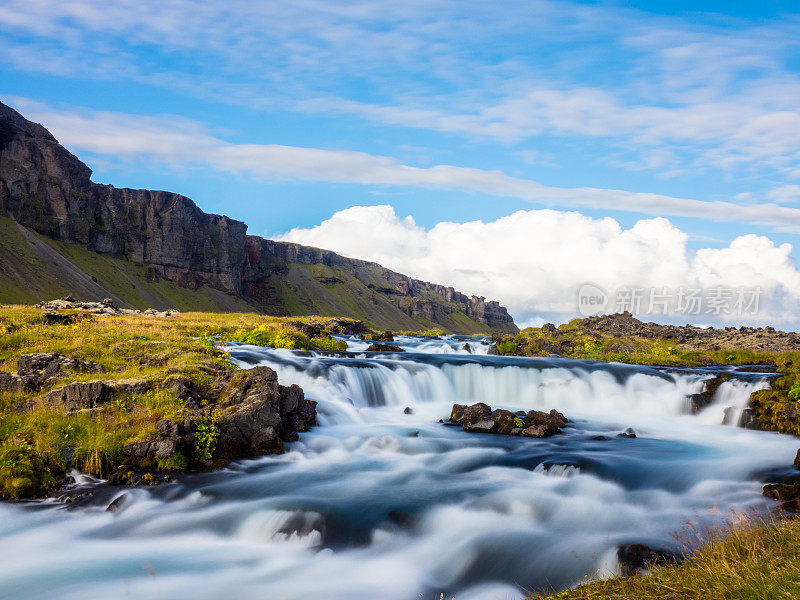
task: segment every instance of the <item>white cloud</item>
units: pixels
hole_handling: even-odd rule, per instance
[[[674,291],[683,286],[700,288],[754,286],[763,288],[762,309],[756,317],[745,317],[744,321],[762,321],[796,328],[800,320],[796,311],[800,297],[800,274],[790,255],[790,244],[776,245],[766,237],[747,235],[735,239],[729,246],[721,249],[706,248],[693,253],[687,248],[688,236],[664,218],[641,220],[628,230],[611,218],[594,219],[575,212],[544,210],[519,211],[492,222],[440,223],[428,230],[416,225],[411,217],[399,218],[391,206],[357,206],[338,212],[315,228],[290,230],[279,239],[335,250],[345,255],[371,260],[414,277],[445,284],[494,299],[506,305],[519,322],[527,322],[541,315],[575,316],[577,287],[590,281],[610,291],[623,287],[666,287]],[[713,320],[712,316],[700,315],[693,320]]]
[[[776,203],[784,203],[800,201],[800,185],[783,185],[770,190],[767,194],[767,198]]]
[[[11,99],[29,118],[42,122],[68,148],[126,160],[149,160],[178,167],[198,167],[243,175],[262,180],[290,179],[381,186],[413,187],[454,190],[515,198],[550,206],[589,208],[626,211],[654,215],[684,216],[718,221],[741,222],[779,228],[783,231],[800,231],[800,209],[769,203],[749,204],[679,198],[656,194],[597,188],[564,188],[545,185],[533,180],[510,176],[501,171],[446,165],[419,167],[407,165],[394,158],[353,151],[320,149],[272,144],[233,144],[218,138],[197,122],[174,116],[146,116],[104,112],[56,110],[39,102],[20,98]]]
[[[504,3],[502,9],[483,2],[464,0],[355,0],[344,2],[293,1],[200,3],[189,0],[117,0],[6,0],[0,10],[0,61],[20,69],[72,76],[132,80],[244,106],[313,112],[325,115],[346,113],[377,122],[514,143],[544,135],[613,141],[637,157],[615,164],[674,175],[711,167],[738,174],[745,168],[769,169],[794,178],[800,158],[800,82],[792,68],[800,33],[797,19],[720,24],[712,18],[688,20],[615,7],[543,0]],[[671,153],[668,161],[653,154],[654,149]],[[606,69],[606,84],[592,75]]]

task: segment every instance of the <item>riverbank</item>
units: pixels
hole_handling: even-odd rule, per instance
[[[174,473],[221,467],[228,460],[257,454],[282,452],[284,443],[315,422],[314,403],[307,402],[298,386],[279,386],[273,371],[237,373],[237,369],[215,345],[218,340],[232,340],[277,347],[310,350],[342,350],[347,346],[330,334],[367,330],[360,322],[347,319],[313,318],[277,318],[248,314],[229,314],[125,311],[108,302],[81,304],[68,301],[42,307],[0,307],[0,499],[37,498],[54,492],[66,482],[70,469],[123,484],[149,484],[168,481]]]
[[[729,525],[711,533],[713,539],[689,551],[681,564],[657,568],[648,574],[614,578],[588,583],[560,593],[531,596],[532,600],[577,600],[581,599],[626,600],[656,599],[661,600],[709,600],[721,598],[742,599],[792,599],[800,597],[800,563],[796,560],[800,549],[800,518],[793,517],[777,520],[754,520],[739,518]]]

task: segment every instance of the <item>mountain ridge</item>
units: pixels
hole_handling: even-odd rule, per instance
[[[171,192],[122,188],[91,182],[91,169],[62,146],[48,130],[0,102],[0,214],[17,224],[17,233],[6,224],[5,249],[0,248],[0,264],[12,264],[20,252],[36,265],[40,277],[51,271],[54,289],[59,286],[69,292],[88,293],[89,279],[101,289],[113,288],[109,280],[121,279],[111,294],[119,302],[137,307],[148,301],[163,309],[173,295],[185,306],[192,306],[192,297],[177,288],[204,293],[208,301],[197,308],[229,310],[249,309],[276,315],[326,314],[359,318],[376,326],[403,329],[438,326],[460,333],[494,330],[514,332],[518,329],[504,307],[493,301],[459,292],[451,287],[417,280],[368,261],[345,257],[331,251],[248,235],[246,224],[223,215],[205,213],[190,198]],[[33,286],[22,265],[0,288],[0,301],[13,301],[14,293],[3,294],[3,288],[18,289],[16,296],[24,297]],[[96,256],[86,255],[64,244],[77,247]],[[130,280],[133,291],[126,291],[124,280]],[[113,277],[100,262],[111,266]]]

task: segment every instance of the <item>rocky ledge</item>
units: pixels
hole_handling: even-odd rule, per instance
[[[711,350],[744,348],[759,352],[784,352],[800,349],[800,333],[778,331],[771,327],[727,327],[721,329],[688,325],[680,326],[659,324],[651,322],[642,322],[627,312],[586,318],[580,321],[580,327],[588,331],[615,337],[639,337],[648,339],[657,338],[671,340],[688,350]]]
[[[284,443],[298,440],[298,433],[316,425],[316,402],[306,399],[303,390],[296,385],[286,386],[279,385],[276,372],[265,366],[231,372],[220,371],[221,382],[218,392],[210,396],[201,392],[189,377],[168,371],[158,378],[144,379],[102,379],[75,382],[53,387],[54,383],[68,371],[84,373],[104,373],[104,369],[95,363],[54,353],[26,354],[19,358],[16,373],[0,372],[0,392],[26,392],[34,395],[18,404],[17,410],[26,412],[38,406],[45,405],[68,413],[102,410],[110,403],[125,400],[158,389],[169,390],[184,404],[178,419],[160,419],[155,424],[156,435],[150,439],[130,443],[122,447],[122,463],[111,472],[107,482],[112,485],[151,485],[168,481],[178,472],[207,470],[221,467],[231,460],[284,452]],[[64,464],[51,472],[64,481],[56,495],[66,502],[76,501],[77,495],[93,494],[96,486],[73,486],[66,474],[73,468],[70,449],[65,449]],[[53,493],[50,486],[41,493]]]
[[[561,428],[567,425],[568,419],[561,413],[553,409],[549,412],[532,410],[527,412],[523,411],[512,412],[504,409],[493,409],[485,403],[477,403],[469,406],[454,404],[447,424],[454,425],[460,425],[464,431],[479,433],[489,433],[537,438],[543,438],[562,433]]]
[[[86,373],[102,373],[106,370],[100,365],[91,361],[69,357],[59,353],[34,353],[21,356],[17,362],[17,371],[13,373],[0,371],[0,393],[7,392],[36,392],[50,387],[69,372]]]
[[[42,308],[46,310],[42,318],[51,324],[69,324],[76,321],[75,315],[63,314],[56,312],[60,310],[83,310],[91,314],[102,315],[139,315],[162,318],[175,315],[179,312],[173,309],[161,311],[150,308],[143,311],[118,307],[112,299],[108,298],[98,301],[79,301],[70,296],[59,299],[37,303],[34,308]]]
[[[316,402],[306,399],[302,389],[296,385],[286,386],[278,385],[276,372],[264,365],[235,373],[218,402],[199,409],[186,408],[183,420],[161,420],[156,423],[157,439],[130,444],[122,449],[126,459],[110,479],[111,483],[138,483],[137,472],[153,468],[170,457],[181,456],[185,458],[187,470],[203,470],[222,466],[230,460],[284,452],[284,443],[298,440],[298,432],[305,431],[316,424]],[[188,407],[195,406],[197,393],[188,379],[176,378],[170,384],[180,388]]]

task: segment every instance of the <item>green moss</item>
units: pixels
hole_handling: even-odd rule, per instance
[[[225,341],[234,341],[269,347],[303,350],[316,350],[339,351],[346,350],[347,345],[346,341],[323,337],[310,338],[301,332],[285,328],[281,329],[276,329],[267,325],[262,325],[250,330],[240,329],[224,337]]]
[[[186,456],[180,453],[173,453],[167,459],[158,459],[158,469],[166,471],[185,471],[188,463]]]

